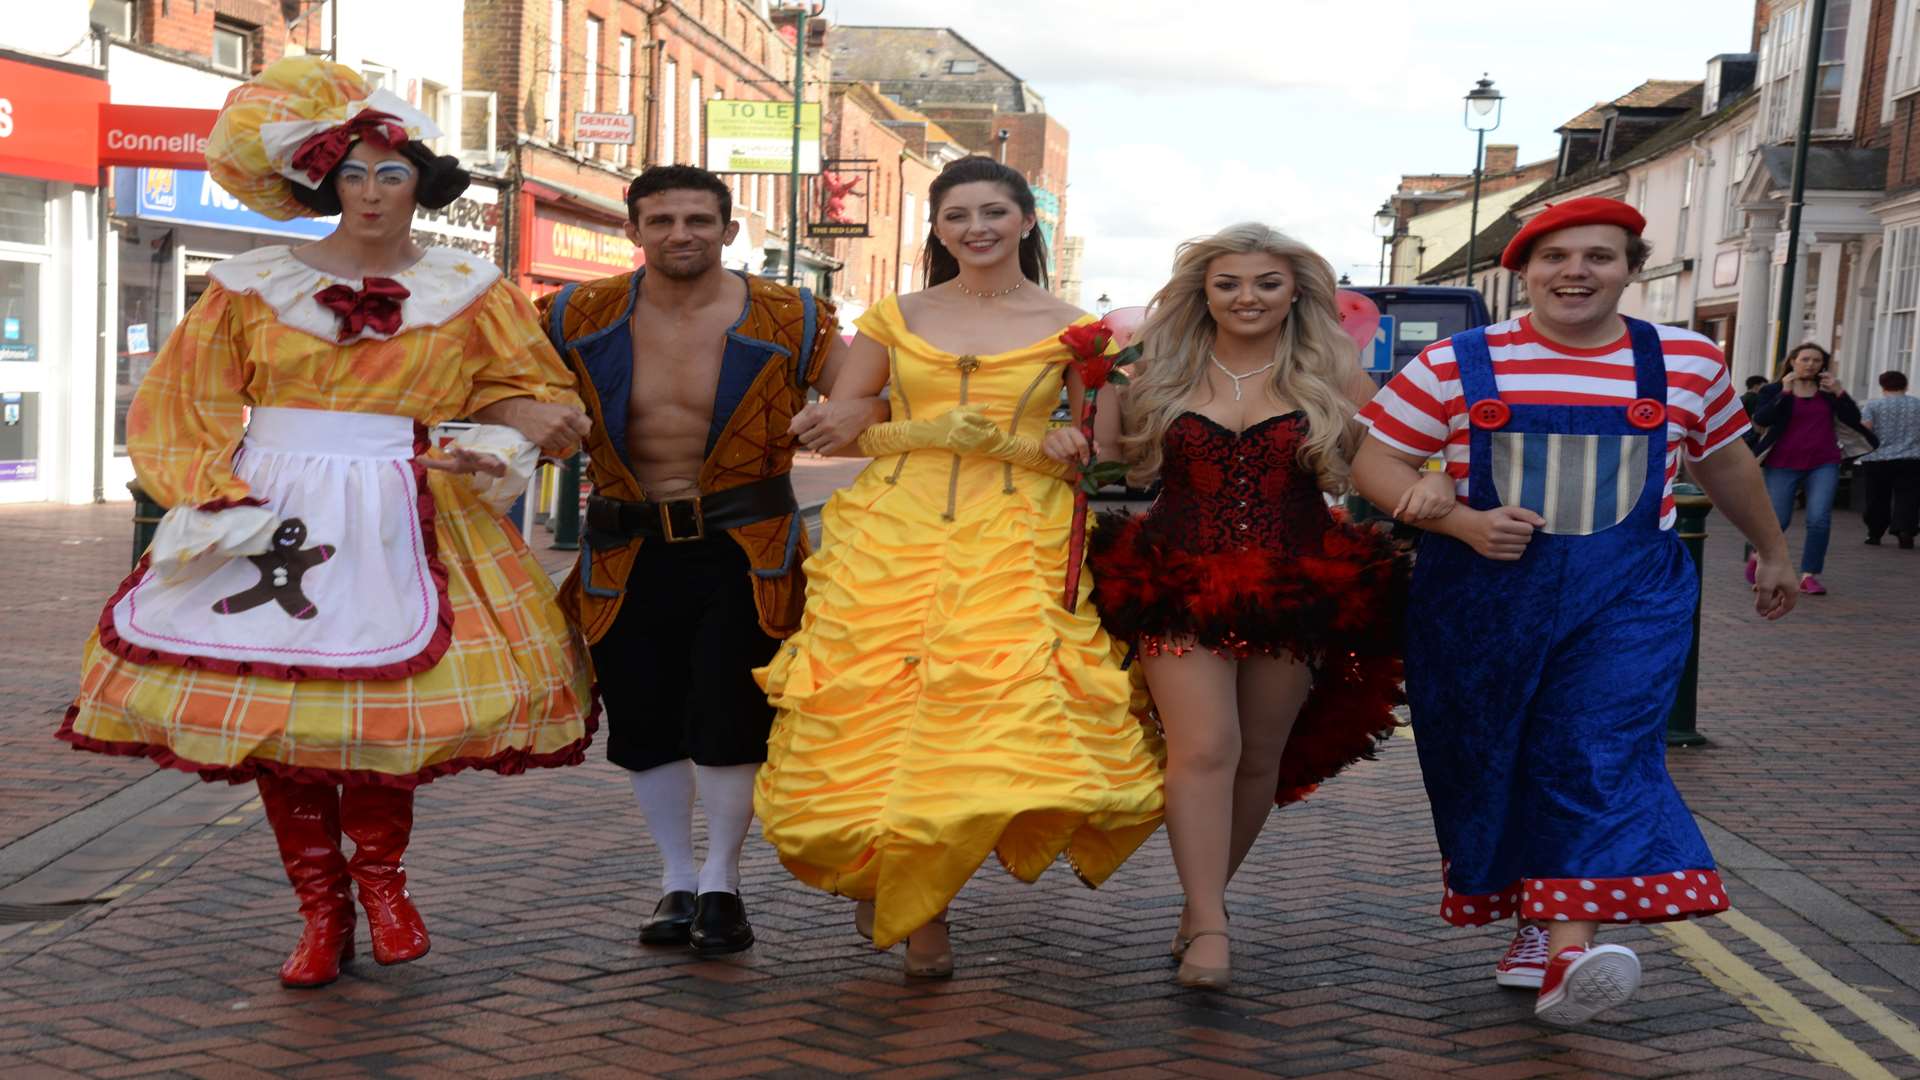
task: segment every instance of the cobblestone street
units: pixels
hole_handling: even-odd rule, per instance
[[[135,763],[73,753],[51,738],[71,691],[80,643],[127,560],[127,507],[0,509],[7,702],[0,733],[0,1076],[657,1076],[1115,1076],[1920,1076],[1919,752],[1911,735],[1920,553],[1862,546],[1857,517],[1837,514],[1826,597],[1810,598],[1782,625],[1753,619],[1730,530],[1716,519],[1708,556],[1700,725],[1711,745],[1670,755],[1672,770],[1713,842],[1737,909],[1725,917],[1609,936],[1642,953],[1647,982],[1629,1006],[1572,1031],[1535,1023],[1528,993],[1496,989],[1489,974],[1506,933],[1449,930],[1437,917],[1438,863],[1410,735],[1276,817],[1233,887],[1235,989],[1215,995],[1178,990],[1166,952],[1180,897],[1162,833],[1097,893],[1058,866],[1031,889],[985,867],[953,907],[958,977],[940,985],[905,982],[897,955],[874,953],[853,934],[848,903],[798,886],[755,836],[742,890],[761,937],[753,951],[713,962],[635,945],[635,928],[654,902],[658,868],[621,775],[594,750],[586,767],[511,778],[466,774],[421,789],[410,885],[434,935],[434,952],[414,965],[381,969],[363,955],[337,985],[314,992],[282,990],[273,974],[299,928],[253,787],[214,787]]]

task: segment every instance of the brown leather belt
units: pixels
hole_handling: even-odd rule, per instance
[[[586,522],[589,532],[623,543],[635,537],[678,543],[705,539],[708,530],[728,530],[797,512],[798,506],[789,475],[783,474],[713,493],[666,500],[626,501],[590,494],[587,505]]]

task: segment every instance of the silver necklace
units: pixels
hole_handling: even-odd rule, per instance
[[[1233,381],[1234,399],[1238,401],[1242,400],[1242,381],[1246,379],[1273,369],[1277,364],[1277,359],[1261,367],[1243,374],[1236,374],[1219,361],[1216,355],[1210,349],[1209,357],[1213,364]]]
[[[957,289],[965,295],[972,297],[991,299],[1008,295],[1020,289],[1025,283],[1024,279],[1005,289],[994,291],[977,291],[970,289],[956,277],[954,283]]]

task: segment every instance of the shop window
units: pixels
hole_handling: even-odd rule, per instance
[[[212,66],[219,70],[242,75],[249,75],[252,71],[252,32],[251,28],[217,19],[213,32]]]
[[[136,26],[135,6],[133,0],[94,0],[90,7],[89,20],[92,25],[104,27],[111,37],[124,41],[133,40]]]
[[[0,261],[0,362],[32,362],[42,359],[39,348],[40,276],[42,265],[38,262]]]
[[[43,182],[0,176],[0,242],[34,245],[47,244],[47,185]]]

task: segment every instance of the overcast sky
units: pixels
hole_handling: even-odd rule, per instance
[[[1375,280],[1380,247],[1370,220],[1401,174],[1471,170],[1475,137],[1462,126],[1462,98],[1484,71],[1507,96],[1501,125],[1488,141],[1518,144],[1523,163],[1557,154],[1555,128],[1596,102],[1619,96],[1648,78],[1702,79],[1710,56],[1750,49],[1753,0],[1619,0],[1594,8],[1530,0],[1182,0],[827,0],[826,18],[851,25],[950,26],[1036,88],[1072,137],[1066,231],[1086,237],[1083,302],[1088,309],[1104,291],[1119,305],[1145,302],[1164,279],[1177,242],[1240,220],[1259,219],[1286,229],[1312,245],[1358,284]]]

